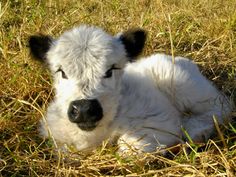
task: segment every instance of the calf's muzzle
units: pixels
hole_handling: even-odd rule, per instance
[[[76,100],[71,102],[68,109],[68,115],[69,119],[72,123],[76,123],[80,129],[86,131],[90,131],[96,128],[97,125],[99,120],[101,120],[103,116],[103,110],[101,106],[101,105],[97,99],[83,99],[79,100]]]

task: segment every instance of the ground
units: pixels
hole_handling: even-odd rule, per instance
[[[143,27],[148,33],[148,40],[143,55],[149,55],[156,52],[167,53],[175,56],[180,55],[191,58],[199,65],[203,74],[208,78],[222,91],[230,97],[236,103],[236,3],[232,0],[221,1],[217,0],[180,0],[137,0],[133,1],[111,0],[84,0],[40,1],[18,0],[2,0],[0,4],[0,99],[0,176],[103,176],[107,175],[114,176],[118,175],[135,176],[230,176],[236,175],[236,125],[235,120],[228,126],[219,127],[215,137],[206,144],[196,144],[190,143],[181,147],[177,154],[171,154],[167,157],[162,157],[155,154],[146,154],[141,157],[120,157],[116,152],[116,147],[109,147],[105,144],[89,155],[82,154],[71,149],[71,153],[67,154],[53,150],[52,142],[39,137],[37,129],[38,120],[42,117],[50,100],[53,96],[52,82],[48,70],[37,62],[32,60],[27,46],[27,41],[30,35],[40,33],[58,36],[64,31],[74,26],[82,24],[89,24],[98,26],[113,34],[132,27]]]

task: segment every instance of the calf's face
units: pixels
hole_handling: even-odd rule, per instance
[[[116,36],[112,36],[98,28],[84,25],[63,33],[58,39],[54,39],[49,36],[40,35],[38,36],[31,36],[29,40],[29,46],[33,57],[47,64],[54,78],[55,96],[54,102],[56,102],[59,108],[61,117],[59,118],[66,118],[72,123],[77,124],[80,129],[84,131],[91,131],[100,125],[107,124],[112,121],[116,113],[120,94],[121,76],[122,78],[123,69],[126,63],[136,58],[141,52],[144,46],[146,35],[144,31],[140,29],[129,30]]]

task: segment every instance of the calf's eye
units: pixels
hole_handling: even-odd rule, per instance
[[[64,79],[68,79],[67,75],[65,73],[62,69],[63,68],[59,68],[56,72],[61,72],[62,74],[62,78]]]
[[[112,69],[108,69],[110,70],[107,70],[104,76],[104,78],[108,78],[112,77]]]
[[[108,69],[103,77],[104,78],[111,78],[112,76],[113,70],[118,70],[122,68],[119,68],[114,65],[112,65],[110,69]]]

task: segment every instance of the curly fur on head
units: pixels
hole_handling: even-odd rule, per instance
[[[97,27],[82,25],[66,32],[57,39],[46,36],[32,36],[29,41],[30,48],[33,56],[48,64],[54,79],[55,97],[49,106],[46,114],[47,126],[42,121],[40,128],[42,136],[48,136],[46,126],[50,129],[53,137],[60,143],[72,144],[79,150],[85,150],[92,149],[101,144],[103,140],[118,137],[119,152],[125,152],[135,150],[139,152],[150,152],[160,148],[183,142],[183,136],[181,130],[181,125],[185,128],[194,141],[202,141],[208,139],[214,130],[214,125],[212,119],[213,114],[218,117],[219,123],[223,123],[229,116],[233,107],[227,98],[214,87],[199,71],[198,67],[188,59],[180,57],[175,57],[175,65],[169,55],[157,54],[132,63],[142,51],[146,40],[146,32],[141,29],[132,29],[115,36],[109,34]],[[182,114],[189,110],[192,114],[187,117]]]

